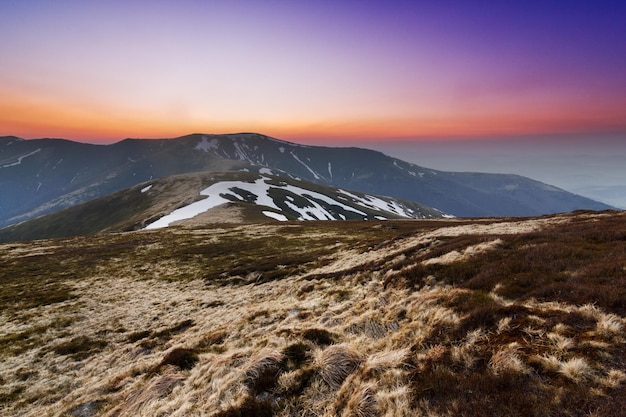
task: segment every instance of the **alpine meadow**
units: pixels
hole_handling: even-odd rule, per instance
[[[22,416],[430,416],[620,416],[625,399],[626,217],[622,212],[585,212],[529,218],[338,221],[307,221],[203,224],[2,244],[0,248],[1,307],[0,363],[2,415]]]

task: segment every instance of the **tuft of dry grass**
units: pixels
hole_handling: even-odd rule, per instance
[[[597,330],[600,335],[607,337],[618,336],[622,334],[624,326],[623,323],[625,319],[621,318],[614,314],[602,314],[597,322]]]
[[[345,408],[341,414],[342,417],[376,417],[380,415],[376,393],[377,395],[377,389],[376,385],[372,383],[368,383],[361,387],[350,396]]]
[[[593,376],[593,371],[592,369],[584,358],[575,357],[568,360],[560,363],[559,366],[558,372],[564,376],[576,382],[580,382],[589,379]]]
[[[358,368],[365,360],[364,356],[349,346],[344,344],[339,345],[332,345],[323,350],[316,352],[315,359],[315,365],[319,368],[319,372],[323,381],[333,389],[338,389],[346,378]]]
[[[120,406],[113,409],[108,415],[140,415],[144,413],[144,409],[148,408],[151,403],[163,398],[170,394],[174,387],[183,381],[184,377],[176,372],[174,368],[164,373],[153,378],[145,385],[139,389],[129,392]]]
[[[182,347],[175,347],[167,352],[159,364],[157,370],[167,366],[173,366],[178,368],[182,370],[188,370],[194,367],[199,360],[196,350]]]
[[[496,374],[513,374],[526,373],[530,372],[529,368],[525,365],[518,352],[520,348],[519,344],[514,343],[502,348],[493,354],[489,362],[490,370]]]
[[[245,377],[244,382],[253,392],[258,394],[273,389],[277,382],[278,376],[281,369],[285,357],[281,352],[270,349],[265,349],[257,352],[250,358],[244,368]]]

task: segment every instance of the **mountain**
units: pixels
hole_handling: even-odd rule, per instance
[[[243,223],[296,220],[344,220],[440,218],[446,216],[442,212],[413,202],[364,194],[300,180],[239,171],[222,173],[210,172],[184,174],[157,179],[43,216],[0,229],[0,242],[16,241],[143,229],[155,229],[171,225],[199,225],[227,223]]]
[[[467,417],[624,416],[626,388],[626,212],[579,212],[571,214],[518,219],[444,219],[417,221],[292,222],[161,229],[5,244],[0,244],[0,415],[25,417],[244,416],[463,416]]]
[[[4,196],[0,202],[0,226],[23,221],[123,189],[151,179],[182,173],[209,170],[220,171],[245,169],[249,164],[199,152],[188,141],[148,140],[126,140],[107,146],[81,143],[58,139],[22,140],[5,137],[0,143],[0,195]]]
[[[334,148],[293,144],[256,134],[234,134],[230,135],[195,135],[201,140],[197,147],[208,153],[239,160],[281,171],[312,181],[380,195],[386,195],[422,203],[460,217],[481,216],[527,216],[587,209],[599,210],[610,209],[607,205],[573,194],[552,186],[517,175],[447,172],[428,169],[387,156],[379,152],[358,148]]]
[[[0,227],[26,220],[121,190],[143,182],[176,174],[204,171],[230,171],[245,170],[302,179],[322,184],[418,202],[456,216],[526,216],[585,209],[601,210],[610,208],[603,204],[524,177],[513,175],[444,172],[421,167],[371,150],[356,148],[337,148],[299,145],[252,133],[224,135],[209,135],[195,134],[173,139],[127,139],[111,145],[93,145],[58,139],[23,140],[13,137],[0,138],[0,221]]]

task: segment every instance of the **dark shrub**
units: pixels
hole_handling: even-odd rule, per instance
[[[168,365],[172,365],[184,370],[193,368],[199,359],[197,354],[195,350],[191,349],[178,347],[168,351],[160,363],[158,368]]]

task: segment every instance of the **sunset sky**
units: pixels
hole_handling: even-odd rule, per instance
[[[626,1],[341,1],[319,0],[132,1],[4,0],[0,2],[0,135],[15,135],[26,138],[57,137],[107,144],[128,137],[150,138],[178,136],[194,132],[217,133],[253,131],[288,140],[319,144],[434,139],[485,138],[541,134],[554,134],[619,135],[626,132]]]

